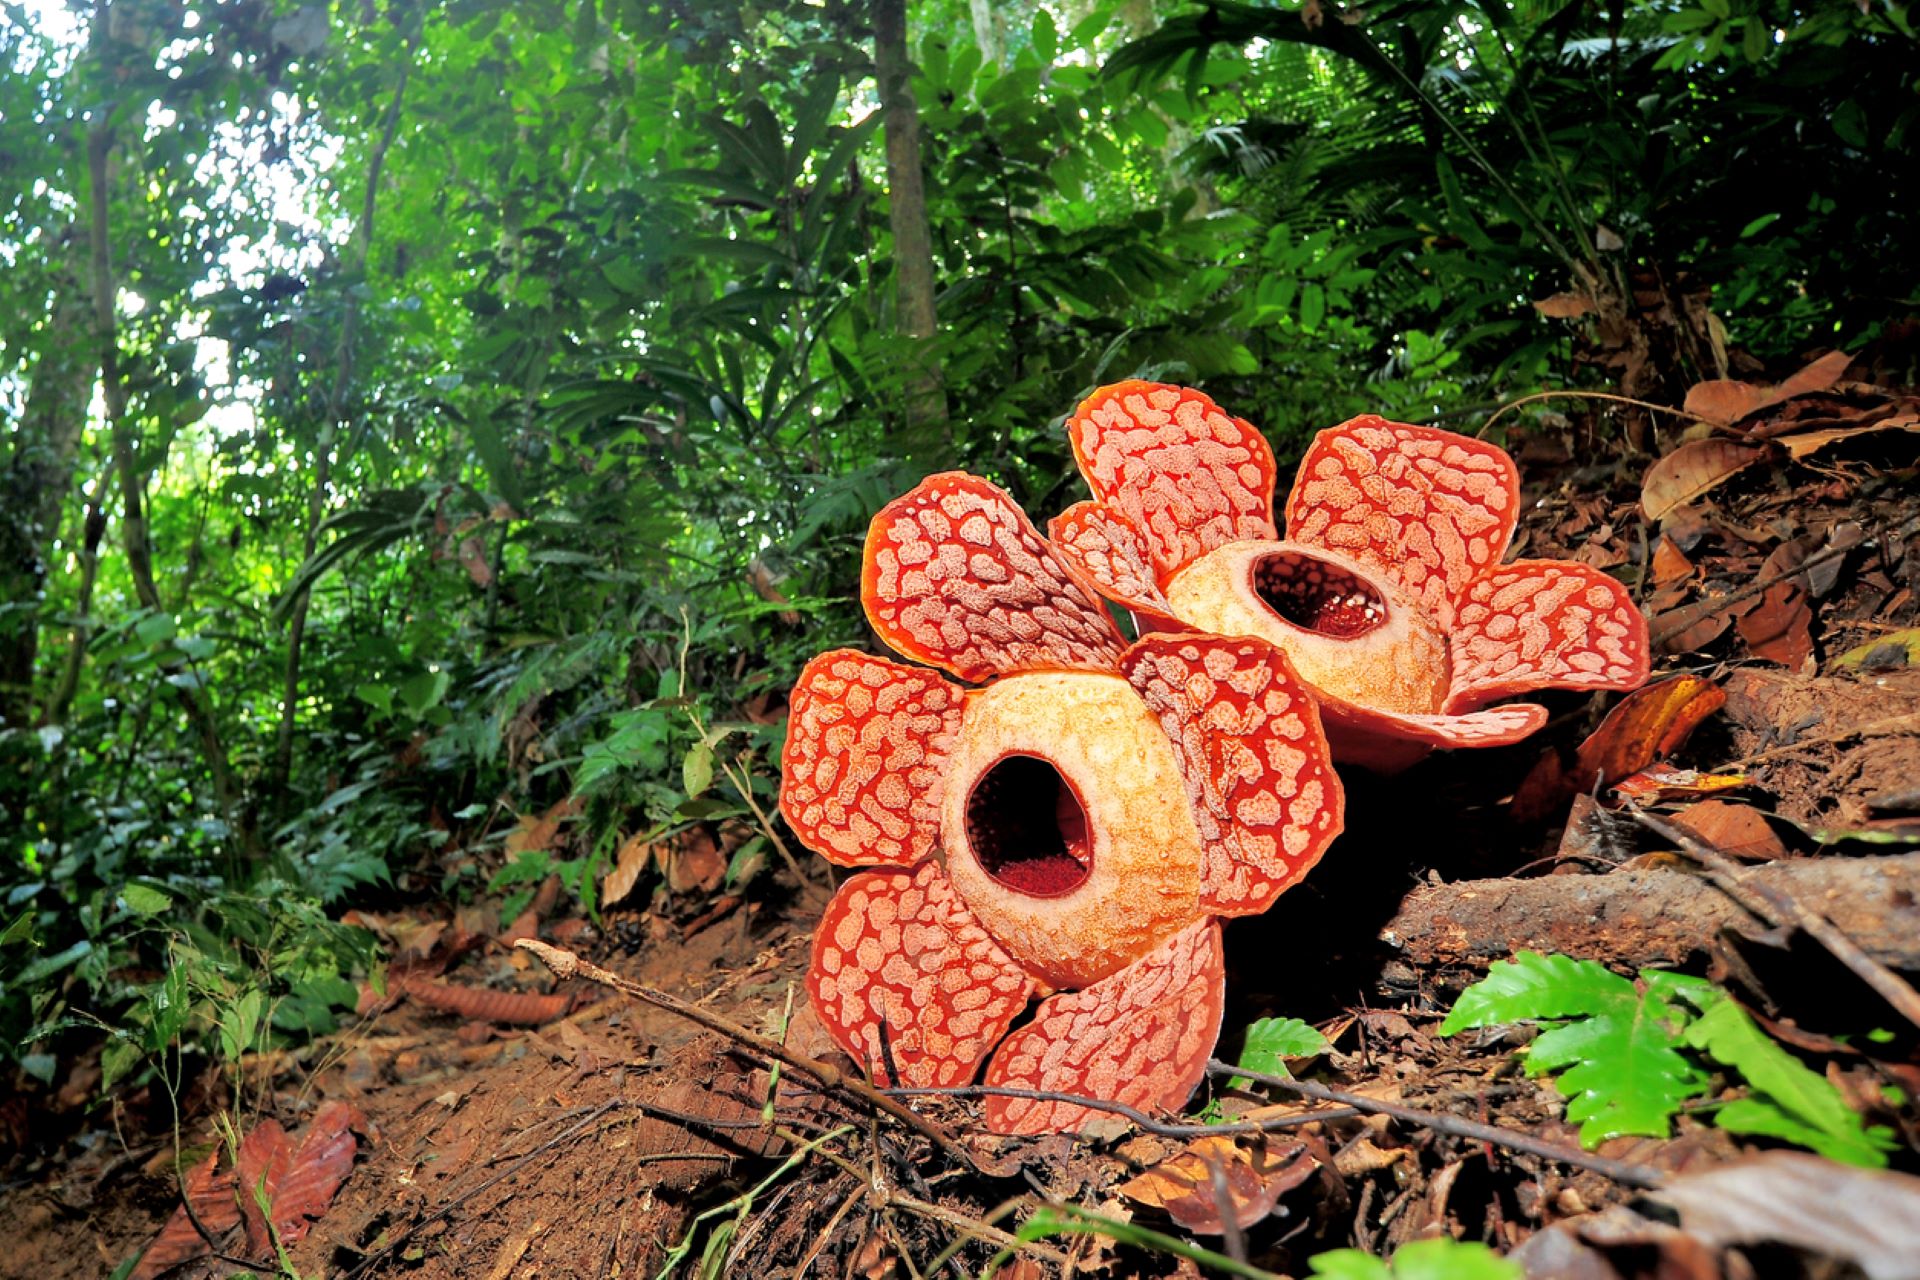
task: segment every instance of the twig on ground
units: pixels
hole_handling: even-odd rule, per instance
[[[780,1043],[690,1003],[632,981],[580,958],[574,953],[534,939],[520,939],[515,946],[533,953],[560,978],[582,977],[678,1015],[726,1037],[764,1057],[779,1062],[810,1077],[829,1090],[850,1095],[908,1125],[965,1167],[973,1168],[972,1158],[960,1144],[940,1126],[916,1113],[882,1091],[826,1063],[794,1052]]]
[[[892,1191],[887,1198],[890,1205],[942,1223],[963,1233],[963,1239],[977,1239],[1011,1250],[1028,1252],[1057,1265],[1064,1265],[1068,1260],[1066,1253],[1036,1242],[1025,1241],[985,1221],[946,1207]],[[929,1269],[936,1269],[947,1262],[952,1255],[944,1252]]]
[[[1627,811],[1636,821],[1672,843],[1701,867],[1707,879],[1746,909],[1778,926],[1791,924],[1811,936],[1880,995],[1907,1020],[1920,1028],[1920,991],[1863,950],[1854,939],[1782,887],[1748,876],[1720,850],[1681,828],[1634,806]]]
[[[1206,1068],[1210,1075],[1238,1076],[1319,1101],[1335,1103],[1361,1111],[1382,1114],[1452,1136],[1486,1142],[1600,1173],[1623,1185],[1655,1190],[1666,1182],[1665,1174],[1645,1166],[1608,1158],[1547,1141],[1513,1130],[1344,1092],[1313,1083],[1260,1072],[1211,1059]]]

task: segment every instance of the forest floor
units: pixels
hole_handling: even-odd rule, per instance
[[[1897,1222],[1844,1225],[1851,1246],[1804,1234],[1735,1249],[1743,1228],[1658,1211],[1652,1186],[1779,1145],[1713,1125],[1705,1097],[1665,1138],[1617,1137],[1587,1153],[1553,1083],[1521,1071],[1517,1028],[1439,1036],[1439,1021],[1489,964],[1527,947],[1632,969],[1670,965],[1713,978],[1893,1139],[1893,1168],[1920,1168],[1920,1030],[1867,983],[1884,968],[1920,971],[1920,775],[1920,539],[1915,536],[1913,435],[1870,429],[1795,454],[1794,435],[1884,423],[1887,397],[1843,385],[1745,411],[1717,436],[1768,453],[1666,465],[1688,495],[1654,526],[1641,513],[1674,493],[1644,489],[1649,459],[1567,423],[1515,441],[1528,496],[1517,555],[1575,557],[1635,580],[1658,642],[1657,693],[1632,700],[1562,697],[1548,731],[1512,749],[1438,756],[1393,779],[1349,778],[1348,831],[1304,884],[1228,932],[1227,1059],[1250,1020],[1279,1014],[1315,1023],[1331,1047],[1297,1071],[1357,1105],[1206,1084],[1213,1121],[1249,1117],[1274,1127],[1265,1136],[1156,1135],[1117,1119],[1081,1138],[989,1138],[974,1100],[924,1100],[937,1140],[788,1068],[777,1083],[741,1037],[578,977],[564,984],[511,940],[532,932],[750,1033],[780,1036],[800,1055],[830,1056],[800,987],[828,868],[811,859],[805,889],[783,870],[743,902],[692,886],[583,921],[552,897],[506,928],[488,908],[421,904],[366,918],[391,947],[390,1003],[304,1050],[251,1060],[237,1092],[212,1069],[184,1092],[179,1136],[154,1098],[72,1099],[5,1168],[0,1273],[44,1278],[107,1275],[167,1228],[183,1259],[200,1250],[176,1177],[217,1146],[217,1115],[251,1133],[275,1119],[293,1137],[287,1162],[331,1160],[278,1274],[372,1277],[654,1276],[684,1256],[688,1275],[892,1277],[981,1273],[1044,1204],[1060,1229],[1004,1262],[1007,1276],[1198,1274],[1194,1246],[1234,1259],[1242,1274],[1303,1274],[1314,1253],[1447,1236],[1487,1242],[1542,1276],[1903,1275]],[[1792,1162],[1763,1168],[1757,1201],[1777,1223],[1799,1192]],[[229,1253],[259,1260],[253,1227],[237,1217],[207,1224]],[[1686,854],[1635,815],[1681,826],[1726,860]],[[1816,910],[1860,956],[1789,926]],[[228,1275],[236,1264],[201,1257],[173,1274]]]

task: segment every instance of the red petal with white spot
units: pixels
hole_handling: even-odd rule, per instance
[[[1147,636],[1130,648],[1121,663],[1126,677],[1158,719],[1179,757],[1204,851],[1200,905],[1217,915],[1236,916],[1260,912],[1311,868],[1343,826],[1343,794],[1314,702],[1283,653],[1265,639],[1185,635]]]
[[[1155,624],[1179,626],[1159,585],[1142,538],[1131,526],[1118,519],[1097,502],[1085,501],[1074,505],[1048,523],[1048,537],[1061,558],[1084,574],[1101,594]]]
[[[872,626],[890,646],[910,657],[937,665],[970,682],[1022,670],[1111,669],[1126,641],[1079,571],[1066,566],[1006,493],[985,480],[960,472],[935,474],[881,510],[868,530],[862,578],[862,599]]]
[[[1059,1092],[1123,1103],[1148,1112],[1176,1110],[1184,1104],[1204,1074],[1206,1060],[1219,1035],[1224,1004],[1224,970],[1218,921],[1206,920],[1182,932],[1126,968],[1078,992],[1050,997],[1039,1004],[1033,1021],[1007,1040],[990,1062],[983,1082],[990,1086]],[[985,1109],[988,1128],[996,1133],[1021,1134],[1074,1131],[1107,1114],[1073,1103],[989,1096]]]
[[[1454,607],[1477,577],[1500,562],[1510,543],[1518,517],[1518,475],[1511,458],[1497,446],[1448,431],[1398,424],[1368,414],[1318,434],[1302,461],[1286,506],[1287,539],[1329,547],[1393,573],[1431,611],[1442,628],[1450,625]]]
[[[964,691],[934,673],[843,648],[818,655],[804,669],[791,694],[787,736],[782,758],[781,811],[803,842],[833,863],[845,866],[912,866],[930,853],[938,843],[942,777],[946,747],[961,724]]]
[[[1520,561],[1491,570],[1473,582],[1458,607],[1448,643],[1452,667],[1446,709],[1464,710],[1537,688],[1631,689],[1645,682],[1649,673],[1650,651],[1646,619],[1619,582],[1590,566],[1563,561]]]
[[[1542,728],[1548,719],[1545,707],[1529,703],[1512,703],[1459,714],[1411,714],[1378,710],[1322,695],[1319,707],[1335,760],[1384,773],[1396,772],[1418,761],[1433,749],[1463,749],[1501,746],[1520,741]]]
[[[1251,423],[1232,417],[1199,391],[1140,381],[1128,381],[1101,388],[1080,405],[1068,422],[1069,435],[1082,475],[1110,517],[1130,525],[1141,538],[1160,585],[1180,569],[1207,552],[1234,540],[1274,538],[1273,502],[1276,468],[1270,447]]]
[[[894,1083],[886,1066],[890,1056],[903,1084],[916,1087],[965,1085],[1029,1000],[1034,985],[970,915],[937,863],[929,862],[912,872],[869,872],[849,878],[829,904],[817,931],[806,982],[815,1010],[835,1040],[879,1082]]]

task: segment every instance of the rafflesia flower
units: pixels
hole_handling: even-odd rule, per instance
[[[780,808],[800,839],[837,865],[871,868],[841,885],[817,932],[806,986],[832,1037],[877,1078],[921,1087],[969,1084],[988,1055],[987,1084],[1096,1097],[1150,1109],[1179,1107],[1197,1084],[1220,1027],[1224,987],[1219,917],[1260,912],[1314,863],[1342,827],[1342,797],[1313,704],[1281,652],[1261,639],[1158,634],[1129,646],[1098,598],[1002,490],[974,476],[952,472],[931,477],[875,517],[866,544],[861,594],[872,628],[895,650],[981,687],[964,688],[931,671],[844,648],[817,656],[792,691]],[[1079,1104],[1001,1097],[987,1100],[987,1124],[998,1132],[1075,1130],[1095,1114]],[[1007,1034],[1033,996],[1044,995],[1030,1023]]]
[[[1650,662],[1646,621],[1620,584],[1585,564],[1551,560],[1502,561],[1516,528],[1520,488],[1512,459],[1495,445],[1453,433],[1362,416],[1317,434],[1300,465],[1286,504],[1287,541],[1278,540],[1273,517],[1275,458],[1259,431],[1190,389],[1133,381],[1105,387],[1083,402],[1067,424],[1073,450],[1094,497],[1057,516],[1048,528],[1060,556],[1150,630],[1161,627],[1267,638],[1284,651],[1318,700],[1336,758],[1387,771],[1405,767],[1432,749],[1510,744],[1542,727],[1548,713],[1533,703],[1490,704],[1538,688],[1630,689],[1646,681]]]

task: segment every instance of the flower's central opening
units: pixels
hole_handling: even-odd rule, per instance
[[[1067,894],[1086,880],[1091,870],[1091,840],[1087,818],[1081,802],[1059,771],[1049,761],[1029,755],[1008,755],[982,773],[969,796],[966,809],[966,834],[971,851],[989,876],[1006,887],[1025,894],[1046,897]]]
[[[1343,567],[1297,551],[1274,551],[1255,560],[1252,566],[1253,586],[1259,598],[1282,620],[1309,632],[1339,639],[1352,639],[1382,626],[1387,620],[1387,603],[1371,585]]]

